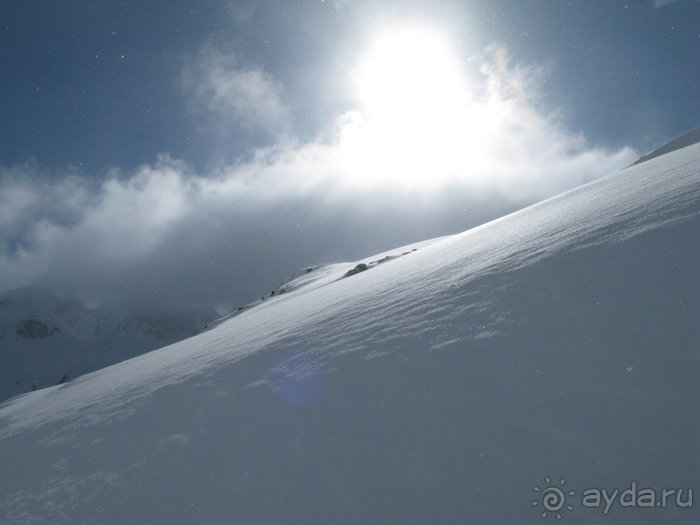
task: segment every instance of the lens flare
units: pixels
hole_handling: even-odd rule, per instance
[[[324,388],[325,380],[324,364],[310,353],[296,352],[281,361],[275,369],[273,378],[274,390],[276,394],[285,404],[297,408],[307,405],[320,396]]]

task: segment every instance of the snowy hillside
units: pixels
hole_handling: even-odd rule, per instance
[[[0,293],[0,402],[21,393],[59,383],[191,336],[202,331],[206,324],[217,317],[215,311],[186,311],[175,314],[143,315],[119,315],[101,309],[91,310],[83,303],[74,299],[63,300],[40,288],[28,287]]]
[[[700,127],[694,129],[682,134],[674,139],[663,145],[642,156],[632,164],[635,165],[660,156],[700,142]]]
[[[0,407],[0,521],[3,525],[41,523],[329,523],[474,524],[543,523],[541,516],[566,523],[699,523],[697,502],[688,509],[689,488],[700,489],[698,327],[698,198],[700,191],[700,144],[655,158],[493,222],[416,249],[388,252],[393,258],[377,256],[300,275],[296,288],[270,296],[200,335],[60,385],[12,399]],[[610,501],[595,499],[605,489]]]

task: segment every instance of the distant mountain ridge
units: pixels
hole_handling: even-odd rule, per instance
[[[661,146],[642,156],[633,163],[632,166],[639,164],[646,161],[700,142],[700,127],[699,127],[684,133]]]
[[[58,383],[192,336],[202,331],[207,323],[218,316],[214,310],[190,310],[169,314],[161,313],[153,314],[133,313],[120,315],[101,309],[91,309],[77,299],[60,299],[47,290],[37,287],[24,287],[0,292],[0,401],[18,394]]]

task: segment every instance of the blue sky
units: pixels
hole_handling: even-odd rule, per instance
[[[131,294],[155,298],[156,302],[226,303],[247,299],[268,282],[306,264],[361,256],[425,236],[451,234],[624,166],[636,156],[698,124],[698,66],[700,3],[695,0],[618,1],[498,0],[367,2],[350,0],[163,2],[107,1],[13,2],[0,6],[0,119],[0,289],[36,283],[98,301]],[[192,281],[174,294],[172,282]]]

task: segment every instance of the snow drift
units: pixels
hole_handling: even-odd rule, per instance
[[[700,144],[658,157],[465,233],[350,263],[310,272],[285,293],[272,296],[200,335],[57,386],[12,399],[0,407],[0,521],[4,523],[537,523],[560,514],[566,523],[698,523],[697,507],[687,505],[688,489],[699,487],[698,410],[698,209]],[[584,505],[582,494],[591,488],[627,490],[633,484],[643,488],[684,490],[682,498],[653,506],[612,504],[607,510]],[[561,486],[567,504],[555,508],[541,495]],[[366,270],[349,273],[363,263]]]

